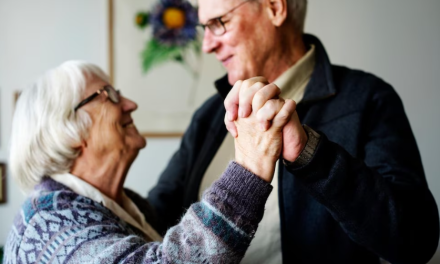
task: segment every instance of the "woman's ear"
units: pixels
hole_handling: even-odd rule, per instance
[[[287,4],[286,0],[262,0],[265,1],[267,5],[266,6],[269,17],[269,18],[274,26],[279,27],[286,21],[287,17]]]
[[[84,140],[79,141],[81,142],[74,142],[72,145],[71,143],[71,147],[75,149],[79,149],[82,152],[87,146],[87,142]]]

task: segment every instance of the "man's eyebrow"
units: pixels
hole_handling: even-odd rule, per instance
[[[199,22],[200,24],[205,24],[213,20],[215,20],[225,15],[218,15],[220,16],[211,17],[207,19],[204,23],[200,22],[202,21],[200,19]]]
[[[210,16],[209,17],[205,22],[206,23],[202,23],[200,19],[199,18],[199,23],[204,24],[208,23],[209,21],[217,19],[222,17],[228,14],[232,10],[228,9],[224,9],[223,11],[216,15]],[[244,2],[246,2],[245,0]],[[232,9],[234,9],[233,7]]]

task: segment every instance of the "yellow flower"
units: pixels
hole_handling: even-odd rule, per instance
[[[136,17],[136,24],[138,25],[142,25],[144,20],[145,20],[144,16],[142,14],[138,14]]]
[[[185,24],[185,13],[180,9],[172,7],[169,7],[164,11],[162,19],[166,27],[170,29],[175,29],[182,28]]]

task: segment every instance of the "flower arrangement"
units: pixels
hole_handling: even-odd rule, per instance
[[[136,15],[135,22],[140,29],[144,29],[148,26],[152,26],[152,38],[146,44],[145,48],[142,52],[142,67],[145,72],[149,71],[153,66],[170,60],[182,63],[192,73],[193,77],[198,77],[198,70],[194,70],[194,66],[190,64],[188,56],[190,52],[196,55],[199,59],[201,46],[200,40],[198,36],[196,27],[198,23],[197,10],[188,2],[184,0],[160,0],[153,8],[151,12],[140,12]]]

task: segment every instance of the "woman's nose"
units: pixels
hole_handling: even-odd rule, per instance
[[[123,112],[131,112],[135,111],[138,107],[138,105],[133,101],[125,97],[121,96],[122,102],[122,108]]]

